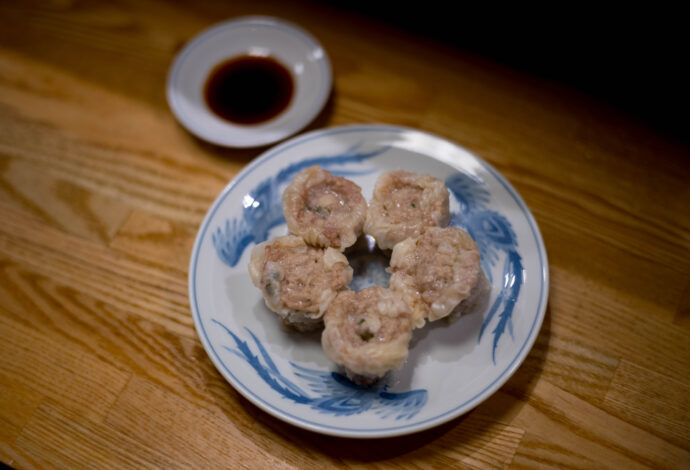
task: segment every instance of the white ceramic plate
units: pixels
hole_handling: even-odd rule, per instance
[[[491,395],[512,375],[528,353],[541,327],[548,297],[548,263],[540,232],[528,208],[510,184],[488,163],[451,142],[426,133],[404,128],[373,125],[338,127],[304,134],[269,150],[245,168],[218,196],[200,227],[191,258],[189,284],[191,306],[199,337],[218,370],[240,393],[263,410],[294,425],[326,434],[364,438],[397,436],[430,428],[463,414]],[[283,330],[276,315],[265,308],[260,291],[252,285],[247,269],[250,253],[256,243],[288,232],[281,211],[281,192],[297,172],[315,163],[362,186],[365,199],[370,200],[376,178],[383,172],[401,168],[442,178],[451,191],[452,224],[464,227],[479,244],[484,270],[491,280],[492,290],[486,307],[450,323],[439,321],[415,331],[408,360],[402,370],[392,373],[370,390],[355,386],[338,374],[321,349],[318,334],[306,335]],[[381,269],[363,269],[353,282],[358,288],[375,280]]]
[[[298,26],[276,18],[253,16],[235,19],[221,23],[205,30],[187,43],[174,60],[168,73],[167,86],[167,100],[172,111],[180,123],[190,132],[202,139],[218,145],[232,147],[251,147],[269,144],[285,138],[300,130],[315,118],[327,101],[332,85],[332,75],[330,62],[324,49],[316,39]],[[203,87],[212,69],[224,60],[248,54],[273,57],[288,68],[292,73],[295,84],[293,97],[287,109],[274,118],[261,124],[247,125],[235,125],[216,116],[206,105],[203,95]]]

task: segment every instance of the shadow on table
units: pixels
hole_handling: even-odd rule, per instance
[[[272,456],[275,452],[276,444],[284,440],[307,458],[325,458],[334,462],[376,462],[404,457],[409,464],[409,459],[432,459],[436,456],[441,456],[444,450],[453,449],[455,453],[463,454],[463,444],[467,445],[468,455],[485,446],[492,438],[486,436],[496,433],[496,424],[510,425],[513,416],[520,408],[538,381],[542,373],[550,339],[550,307],[547,306],[544,322],[534,346],[523,363],[510,380],[498,391],[475,409],[457,418],[428,430],[405,436],[379,439],[360,439],[342,438],[323,435],[292,426],[264,412],[236,393],[227,385],[233,391],[228,396],[236,396],[240,406],[258,427],[245,433],[258,446]],[[227,410],[233,407],[221,404],[220,406],[232,421],[233,417]],[[277,458],[285,457],[284,449]],[[261,440],[252,438],[263,434]]]

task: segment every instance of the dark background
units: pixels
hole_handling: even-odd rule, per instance
[[[329,0],[332,5],[368,16],[427,38],[444,42],[467,52],[564,85],[592,96],[660,131],[689,143],[686,114],[690,101],[687,86],[690,76],[687,64],[689,57],[687,16],[677,8],[657,3],[634,7],[559,3],[557,7],[531,7],[485,3],[480,5],[471,3],[427,1],[406,4],[400,3]]]

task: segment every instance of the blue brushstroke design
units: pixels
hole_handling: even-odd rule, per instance
[[[264,365],[258,356],[252,352],[246,341],[243,341],[228,328],[219,321],[211,320],[225,330],[233,339],[236,345],[236,349],[224,346],[225,349],[248,362],[256,371],[262,379],[272,388],[280,393],[284,396],[298,403],[308,403],[309,397],[303,393],[301,389],[286,378],[280,373],[272,360],[269,364]],[[259,348],[262,357],[270,357],[263,346],[249,330],[246,330],[249,332]]]
[[[493,330],[492,361],[496,365],[496,350],[500,340],[507,328],[513,340],[512,317],[524,278],[522,259],[517,250],[518,244],[517,237],[510,223],[506,217],[487,208],[490,196],[482,181],[472,176],[461,173],[457,173],[447,178],[446,185],[458,202],[460,209],[451,215],[451,224],[465,229],[477,243],[481,256],[483,269],[490,281],[492,281],[491,268],[497,264],[502,254],[505,259],[503,267],[503,286],[497,297],[491,306],[478,334],[478,342],[480,342],[486,328],[491,324],[499,311],[497,323]]]
[[[415,416],[426,404],[429,394],[424,388],[401,393],[389,392],[387,385],[367,387],[358,386],[337,372],[328,372],[311,369],[290,362],[293,374],[305,384],[306,390],[284,376],[279,370],[262,343],[250,329],[245,328],[258,352],[254,353],[247,341],[241,339],[221,322],[213,319],[213,323],[221,327],[235,343],[234,347],[224,346],[224,349],[247,362],[257,373],[260,378],[272,389],[284,397],[296,403],[307,405],[321,413],[339,416],[348,416],[370,411],[384,419],[393,417],[397,420],[408,420]]]
[[[255,354],[249,344],[219,322],[212,320],[225,330],[235,343],[235,347],[224,347],[231,353],[247,362],[267,385],[284,397],[298,403],[307,405],[323,413],[338,415],[350,415],[372,410],[383,418],[410,419],[426,404],[427,392],[423,389],[400,393],[388,393],[386,385],[375,387],[359,387],[340,374],[309,369],[291,363],[293,375],[305,383],[306,389],[289,380],[280,372],[259,340],[250,330],[245,328],[259,354]],[[480,343],[486,329],[495,324],[492,333],[492,361],[496,365],[496,349],[506,329],[513,338],[513,313],[524,279],[522,259],[517,250],[518,244],[517,237],[508,219],[500,213],[489,209],[490,193],[483,181],[471,175],[456,173],[446,178],[446,185],[458,203],[459,210],[451,214],[451,225],[465,229],[476,242],[480,249],[482,268],[492,283],[492,269],[503,258],[503,286],[486,315],[478,336]],[[372,173],[372,169],[341,168],[347,164],[360,163],[384,153],[389,146],[361,152],[362,142],[337,155],[312,157],[286,166],[275,175],[262,181],[244,197],[242,215],[240,219],[227,220],[212,233],[213,244],[220,259],[230,267],[235,267],[249,243],[259,243],[267,239],[271,229],[284,223],[281,200],[283,189],[296,174],[312,165],[318,165],[339,176],[354,176]],[[356,291],[374,281],[358,278],[352,286]],[[365,268],[360,277],[368,277],[378,272],[376,267],[370,272]]]
[[[388,146],[366,151],[361,151],[362,141],[340,154],[327,156],[319,156],[305,159],[291,164],[280,170],[276,176],[264,179],[240,201],[243,206],[241,219],[226,220],[224,224],[216,228],[212,235],[212,242],[220,259],[227,265],[231,267],[236,266],[245,250],[250,243],[259,243],[266,240],[271,229],[286,222],[282,212],[282,190],[293,178],[296,174],[313,165],[317,165],[329,170],[337,176],[350,177],[372,173],[374,169],[352,169],[338,168],[344,165],[361,163],[379,155],[388,150]]]

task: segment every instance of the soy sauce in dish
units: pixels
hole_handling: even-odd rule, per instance
[[[293,77],[286,67],[273,58],[269,57],[247,55],[230,59],[219,64],[212,70],[207,79],[204,88],[204,97],[208,106],[217,116],[236,124],[258,124],[269,120],[277,116],[287,108],[292,98],[294,90]]]

